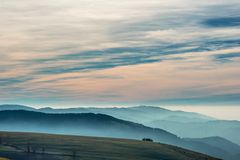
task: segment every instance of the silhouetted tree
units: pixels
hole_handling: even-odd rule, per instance
[[[45,149],[46,148],[42,147],[42,154],[45,154]]]
[[[34,146],[31,147],[32,151],[31,153],[36,154],[37,148]]]
[[[153,140],[149,138],[143,138],[142,141],[154,142],[153,141]]]
[[[76,151],[74,149],[72,152],[72,157],[76,157]]]
[[[31,151],[30,143],[27,143],[27,153],[30,153]]]

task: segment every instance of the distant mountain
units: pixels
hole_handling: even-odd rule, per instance
[[[110,116],[101,114],[86,113],[76,114],[49,114],[38,112],[19,110],[15,111],[9,110],[7,111],[0,111],[0,115],[1,119],[0,124],[0,130],[5,131],[35,132],[64,134],[81,135],[90,136],[107,137],[134,139],[150,138],[157,142],[169,144],[189,149],[216,157],[223,158],[227,160],[231,160],[234,155],[223,149],[212,145],[194,140],[188,139],[182,139],[172,134],[161,129],[156,129],[152,128],[139,124],[114,118]]]
[[[105,114],[121,119],[131,121],[138,123],[146,123],[151,122],[157,120],[169,120],[181,122],[204,122],[212,120],[217,120],[214,118],[193,112],[173,111],[158,107],[146,106],[131,107],[125,108],[93,108],[95,107],[89,108],[74,108],[58,109],[54,109],[49,107],[37,109],[30,107],[18,105],[0,105],[0,110],[22,110],[37,111],[47,113],[98,113]]]
[[[160,120],[156,120],[158,121],[154,121],[143,124],[152,127],[160,128],[166,130],[175,134],[182,137],[196,138],[207,137],[218,136],[223,137],[235,143],[240,144],[240,135],[239,137],[240,129],[240,121],[234,121],[218,120],[203,122],[188,122],[186,123],[174,121],[170,121],[164,120],[166,121]]]
[[[37,109],[31,107],[20,105],[9,105],[5,104],[7,105],[0,105],[0,111],[9,110],[22,110],[33,111],[37,111]]]
[[[163,120],[176,119],[177,121],[184,122],[189,122],[187,121],[194,122],[203,122],[211,120],[215,120],[214,118],[196,113],[190,112],[177,111],[173,111],[165,109],[159,107],[145,106],[137,106],[139,107],[119,108],[77,108],[61,109],[43,108],[39,110],[39,111],[47,113],[85,113],[89,112],[94,113],[100,113],[110,115],[120,119],[127,120],[139,123],[146,123],[155,120]]]
[[[240,135],[239,137],[240,129],[240,121],[234,121],[218,120],[211,117],[196,113],[179,111],[173,111],[165,109],[158,107],[147,106],[143,106],[124,108],[78,108],[58,109],[48,108],[36,109],[29,107],[17,105],[0,105],[0,110],[12,110],[19,109],[32,111],[36,111],[46,113],[97,113],[109,115],[117,118],[138,123],[154,128],[160,128],[168,131],[177,135],[181,137],[196,138],[208,137],[219,136],[227,139],[235,143],[240,144]]]
[[[29,111],[21,110],[15,111],[0,111],[0,115],[1,119],[0,124],[0,130],[11,131],[34,132],[56,133],[60,134],[83,135],[105,137],[114,137],[136,139],[141,139],[145,137],[149,137],[157,141],[160,141],[164,143],[178,143],[179,138],[173,134],[172,134],[161,129],[155,129],[148,127],[143,126],[143,125],[122,120],[106,115],[100,114],[89,113],[75,114],[49,114],[38,112]]]
[[[225,139],[221,137],[209,137],[205,138],[188,138],[184,140],[189,140],[190,142],[194,142],[193,141],[206,144],[212,147],[219,148],[217,149],[222,150],[222,158],[226,159],[233,160],[239,159],[240,151],[240,146]],[[233,156],[228,156],[231,155]]]
[[[208,137],[206,138],[186,138],[185,140],[195,141],[205,143],[214,147],[218,147],[220,149],[224,150],[233,155],[235,155],[240,154],[240,146],[225,139],[221,137]]]
[[[38,110],[45,113],[96,113],[106,114],[120,119],[134,122],[143,124],[150,127],[163,129],[182,137],[197,138],[218,136],[223,137],[235,143],[240,144],[240,135],[239,137],[240,129],[240,122],[238,121],[218,120],[214,118],[200,114],[191,112],[175,111],[164,109],[159,107],[143,106],[138,107],[120,108],[81,108],[59,109],[45,108]]]

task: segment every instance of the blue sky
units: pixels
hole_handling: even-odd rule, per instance
[[[203,0],[198,2],[193,0],[149,0],[115,1],[101,0],[97,1],[89,0],[46,0],[38,1],[24,0],[20,1],[16,0],[2,0],[0,4],[0,55],[1,59],[0,68],[0,103],[16,103],[40,106],[64,107],[69,106],[123,106],[143,104],[156,105],[195,105],[240,106],[240,4],[239,0],[217,0],[213,1]]]

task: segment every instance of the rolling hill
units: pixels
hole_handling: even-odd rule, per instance
[[[214,146],[201,142],[182,139],[166,131],[165,130],[147,127],[143,125],[131,122],[118,119],[107,115],[99,114],[88,113],[76,114],[49,114],[38,112],[19,110],[14,110],[10,111],[0,111],[0,115],[1,119],[0,124],[0,130],[5,131],[33,132],[35,132],[61,134],[90,136],[101,137],[124,138],[131,139],[135,139],[150,138],[157,142],[174,145],[213,156],[216,157],[232,160],[231,157],[236,156],[231,154],[226,151]]]
[[[34,159],[43,160],[47,159],[56,160],[83,160],[107,160],[124,160],[128,159],[149,160],[214,160],[218,160],[206,155],[194,152],[177,147],[172,146],[158,143],[122,139],[102,138],[75,136],[54,135],[44,134],[22,133],[18,133],[0,132],[0,137],[2,137],[2,144],[0,144],[0,157],[5,157],[9,158],[13,160],[29,160]]]
[[[24,110],[41,112],[46,113],[97,113],[109,115],[117,118],[134,122],[143,124],[146,123],[156,120],[169,120],[169,119],[173,120],[173,119],[179,122],[205,122],[211,120],[217,120],[214,118],[193,112],[173,111],[158,107],[147,106],[143,106],[124,108],[93,108],[95,107],[89,108],[75,108],[57,109],[49,108],[51,107],[36,109],[31,107],[20,105],[0,105],[0,111],[3,110]]]
[[[166,130],[175,134],[181,137],[196,138],[210,137],[217,136],[225,138],[235,143],[240,144],[240,135],[239,137],[240,129],[240,122],[238,121],[220,120],[216,120],[204,122],[188,122],[186,123],[174,121],[160,120],[156,120],[158,121],[154,121],[143,124],[152,127],[160,128]]]
[[[109,115],[121,119],[133,122],[138,123],[154,128],[160,128],[170,132],[181,137],[194,138],[212,137],[217,136],[222,137],[240,145],[240,138],[239,134],[240,130],[240,122],[238,121],[217,120],[217,119],[200,114],[196,113],[179,111],[173,111],[165,109],[159,107],[143,106],[124,108],[75,108],[61,109],[45,108],[37,109],[30,107],[18,105],[0,105],[0,110],[25,110],[41,112],[46,113],[99,113]]]
[[[212,146],[217,147],[220,149],[224,150],[234,155],[236,155],[240,153],[240,146],[231,142],[232,141],[229,141],[221,137],[209,137],[205,138],[189,138],[185,140],[189,140],[188,139],[191,141],[195,141],[205,143]]]

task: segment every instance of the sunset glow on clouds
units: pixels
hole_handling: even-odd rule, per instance
[[[1,0],[0,5],[0,55],[1,59],[0,68],[0,103],[22,103],[27,104],[61,106],[68,105],[72,106],[97,105],[123,105],[152,104],[156,105],[165,104],[183,104],[230,105],[240,105],[240,99],[240,0],[223,0],[209,1],[205,0],[198,2],[191,0],[122,0],[121,2],[114,0],[109,1],[105,0],[94,1],[90,0],[44,0],[40,1],[22,0]]]

